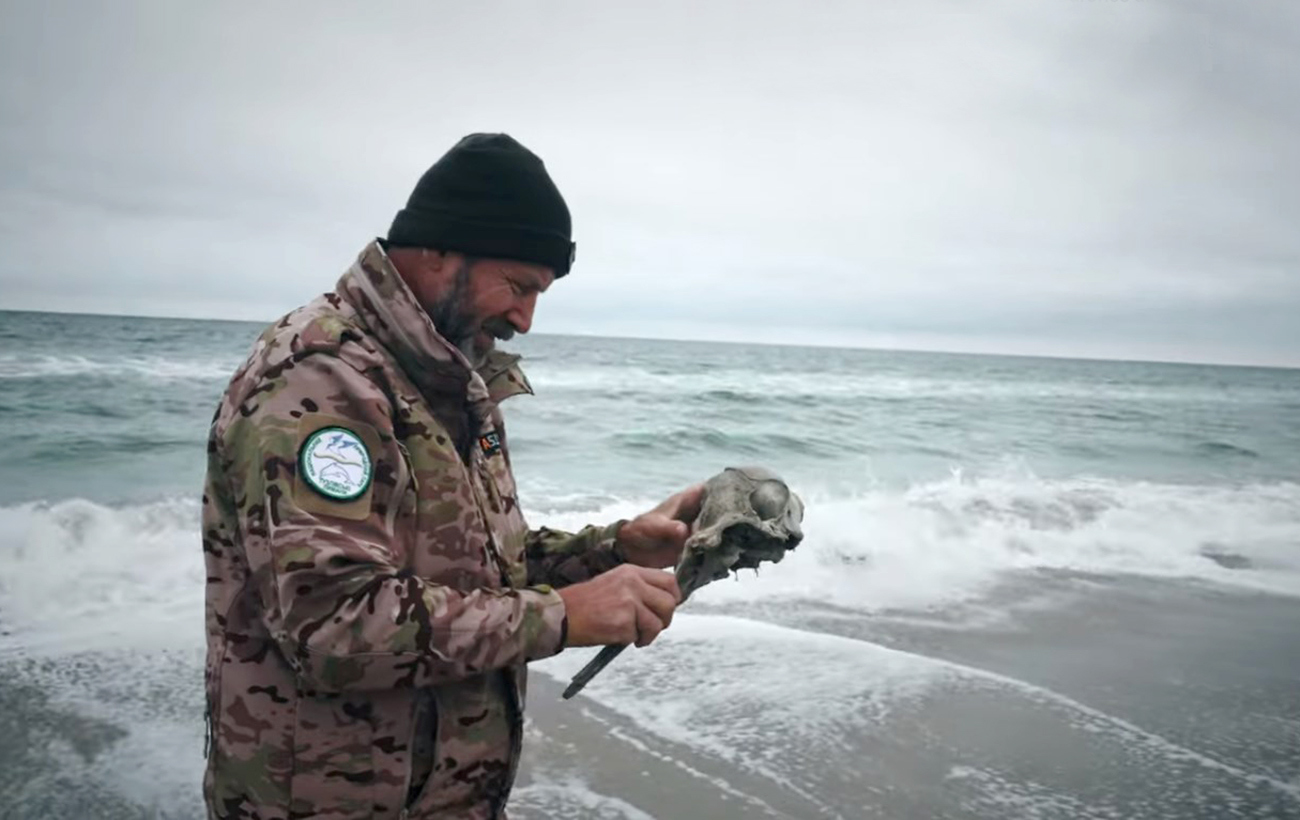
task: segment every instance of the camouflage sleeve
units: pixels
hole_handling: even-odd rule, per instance
[[[613,547],[619,528],[626,522],[621,520],[607,526],[587,526],[575,534],[547,528],[529,531],[525,546],[528,569],[528,583],[533,584],[547,584],[556,588],[590,579],[624,562]]]
[[[300,359],[253,391],[220,439],[232,498],[239,499],[239,525],[250,571],[266,625],[287,660],[304,681],[326,692],[432,685],[556,654],[563,646],[564,605],[557,593],[547,588],[454,590],[404,571],[393,550],[399,506],[395,476],[405,470],[392,427],[390,403],[385,393],[357,369],[330,354],[314,353]],[[304,434],[303,419],[324,410],[373,443],[371,489],[360,499],[338,506],[303,486],[298,467],[298,451]]]

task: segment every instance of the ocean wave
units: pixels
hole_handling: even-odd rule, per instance
[[[715,583],[698,593],[699,600],[723,603],[782,600],[812,600],[862,610],[926,608],[979,597],[1007,573],[1049,569],[1187,579],[1286,595],[1300,595],[1300,485],[1288,482],[1231,486],[1165,484],[1093,478],[1048,480],[1029,475],[970,477],[957,473],[948,479],[892,488],[823,494],[803,487],[806,504],[805,542],[779,566],[763,569],[757,577],[746,574],[743,583]],[[649,504],[618,503],[593,515],[569,511],[556,515],[550,525],[575,527],[592,520],[634,515]]]
[[[606,438],[610,447],[643,455],[668,455],[703,451],[753,457],[769,457],[775,453],[786,455],[832,455],[851,449],[844,441],[830,441],[809,436],[793,436],[781,433],[730,433],[711,428],[674,429],[668,432],[614,433]]]
[[[1226,442],[1216,441],[1210,441],[1197,444],[1195,449],[1200,453],[1211,456],[1220,457],[1224,456],[1256,459],[1260,457],[1259,453],[1251,449]]]
[[[822,372],[804,369],[755,370],[751,367],[702,369],[692,367],[670,371],[634,365],[612,366],[583,366],[577,363],[523,362],[531,384],[539,393],[558,392],[594,393],[603,396],[678,396],[691,401],[706,399],[729,403],[748,401],[816,401],[823,404],[828,400],[965,399],[1079,400],[1092,403],[1099,399],[1123,401],[1128,407],[1193,402],[1236,403],[1285,401],[1287,397],[1273,386],[1243,385],[1226,394],[1219,386],[1193,382],[1168,383],[1074,380],[940,376],[898,372]],[[1115,414],[1115,421],[1136,421],[1151,417],[1150,410],[1095,408],[1098,419]]]
[[[1093,410],[1082,410],[1077,414],[1082,418],[1125,423],[1144,422],[1156,419],[1157,415],[1139,409],[1129,408],[1121,409]]]
[[[810,600],[858,610],[921,609],[977,598],[1008,573],[1050,569],[1188,579],[1286,595],[1300,595],[1300,484],[1283,483],[1236,486],[1193,486],[1094,479],[1044,480],[1031,477],[954,477],[900,489],[876,488],[849,495],[800,486],[807,503],[805,542],[782,563],[735,583],[716,583],[700,591],[699,601],[718,604]],[[7,570],[0,582],[0,623],[34,641],[63,647],[109,641],[177,646],[176,622],[188,624],[181,636],[198,643],[204,586],[197,498],[176,498],[135,505],[107,506],[80,499],[0,507],[0,560]],[[591,497],[587,503],[564,494],[525,500],[531,525],[571,528],[636,516],[658,500]]]
[[[215,380],[230,378],[239,362],[226,357],[220,358],[185,359],[156,356],[116,357],[107,360],[75,355],[38,355],[0,354],[0,380],[42,379],[80,377],[97,377],[138,378],[156,381]]]
[[[7,570],[0,579],[0,624],[28,649],[65,652],[113,647],[179,648],[193,646],[202,641],[202,615],[205,581],[199,533],[199,507],[197,498],[174,498],[143,504],[112,507],[81,499],[0,507],[0,560]]]
[[[126,431],[121,433],[90,435],[69,435],[59,440],[38,442],[25,457],[26,462],[33,464],[69,463],[86,465],[110,461],[124,457],[141,457],[157,453],[192,453],[197,449],[192,436],[164,435],[158,432],[144,431]]]

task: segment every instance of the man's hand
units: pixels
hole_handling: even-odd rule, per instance
[[[564,601],[568,623],[566,646],[589,646],[607,644],[634,644],[639,647],[648,646],[671,622],[673,613],[681,598],[675,578],[667,572],[623,564],[590,580],[558,589],[558,593]]]
[[[670,497],[653,509],[624,524],[619,530],[615,543],[615,550],[626,562],[649,568],[667,568],[675,565],[690,533],[690,524],[699,515],[704,493],[704,485],[699,483]]]

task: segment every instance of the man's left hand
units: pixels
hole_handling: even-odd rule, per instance
[[[629,521],[620,528],[615,543],[615,550],[626,562],[649,568],[667,568],[675,565],[683,549],[691,529],[690,525],[699,514],[704,494],[704,484],[698,484],[671,496],[653,509]]]

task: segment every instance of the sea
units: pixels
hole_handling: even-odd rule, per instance
[[[537,393],[504,403],[522,502],[531,524],[574,528],[633,515],[728,466],[755,464],[777,471],[806,502],[805,541],[782,562],[701,589],[654,645],[622,655],[571,702],[558,693],[595,650],[570,650],[533,666],[523,769],[509,808],[515,820],[550,818],[1300,818],[1300,370],[603,338],[534,334],[511,341]],[[198,524],[207,427],[226,382],[262,328],[239,322],[0,312],[0,818],[201,818],[203,573]]]

